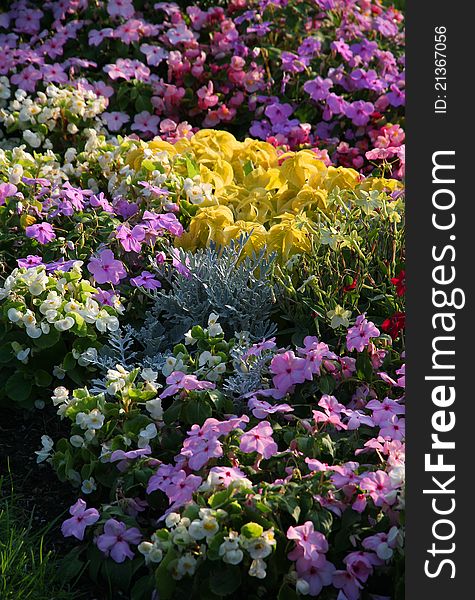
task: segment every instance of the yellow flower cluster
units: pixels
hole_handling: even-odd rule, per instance
[[[201,199],[186,232],[176,243],[185,249],[192,250],[204,247],[212,240],[220,246],[238,238],[244,233],[248,234],[247,250],[258,250],[265,244],[270,252],[277,252],[284,260],[296,253],[309,253],[312,248],[312,237],[316,230],[314,226],[324,218],[330,224],[342,216],[337,214],[339,210],[331,199],[332,192],[338,189],[346,197],[350,191],[356,199],[362,194],[375,190],[387,197],[387,193],[402,187],[399,181],[379,178],[364,178],[355,170],[349,168],[326,166],[311,149],[281,154],[269,143],[252,139],[240,142],[227,131],[201,130],[189,139],[183,138],[173,145],[157,139],[128,151],[127,164],[138,170],[145,156],[166,152],[176,174],[186,177],[190,161],[195,165],[197,182],[211,186],[212,193]]]

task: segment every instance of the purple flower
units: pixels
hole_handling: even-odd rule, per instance
[[[103,192],[96,195],[92,195],[89,200],[89,204],[94,208],[101,208],[104,212],[113,213],[114,211],[112,206],[105,197]]]
[[[30,268],[43,264],[42,259],[42,257],[34,255],[28,255],[27,258],[18,259],[17,261],[18,267],[23,268]]]
[[[28,238],[32,238],[36,239],[39,243],[43,245],[51,241],[56,238],[53,228],[50,224],[46,222],[42,222],[26,227],[26,235]]]
[[[266,107],[265,114],[269,119],[272,125],[287,121],[288,117],[292,114],[293,110],[290,104],[282,104],[275,102]]]
[[[273,430],[271,425],[266,421],[261,421],[258,425],[243,434],[240,440],[240,450],[246,453],[256,452],[261,455],[266,459],[270,458],[278,452],[278,447],[272,437]]]
[[[181,224],[173,213],[157,214],[145,210],[143,218],[152,230],[164,230],[176,236],[181,236],[184,230]]]
[[[166,492],[170,502],[176,508],[180,507],[190,501],[194,492],[202,484],[202,478],[193,474],[187,475],[184,470],[179,470],[176,474],[172,476],[170,483],[167,487]]]
[[[16,186],[10,183],[0,183],[0,206],[4,204],[5,204],[6,199],[17,194],[17,190],[18,191]]]
[[[108,283],[117,284],[119,283],[121,279],[125,278],[127,274],[123,264],[121,261],[115,259],[112,251],[108,249],[104,249],[98,253],[97,257],[91,259],[87,266],[88,270],[93,276],[96,282],[100,284]]]
[[[62,523],[61,530],[64,537],[73,536],[82,541],[84,537],[86,527],[95,523],[100,517],[99,512],[94,508],[87,509],[86,504],[82,499],[78,499],[76,503],[70,507],[69,512],[73,516]]]
[[[317,101],[326,99],[330,92],[329,90],[333,85],[332,79],[324,79],[318,75],[314,80],[310,80],[305,83],[303,87],[304,91],[308,93],[314,101]]]
[[[374,112],[374,106],[372,103],[359,100],[346,105],[345,110],[345,114],[348,118],[352,120],[353,124],[357,126],[365,126],[369,122],[371,114]]]
[[[97,547],[104,553],[112,558],[115,562],[120,563],[124,562],[126,558],[133,559],[134,555],[130,548],[129,544],[139,544],[142,538],[140,531],[135,527],[127,529],[125,524],[112,518],[105,523],[104,529],[104,533],[97,538]]]
[[[355,326],[351,327],[348,331],[346,339],[347,347],[349,351],[356,350],[361,353],[368,344],[371,338],[377,337],[380,335],[380,331],[375,326],[372,322],[367,321],[364,315],[359,315],[356,320]]]
[[[135,226],[131,229],[125,225],[119,225],[116,230],[116,239],[118,239],[126,252],[134,252],[139,253],[141,249],[141,243],[145,237],[145,233],[144,228],[138,225]]]
[[[156,280],[153,274],[147,271],[142,271],[141,275],[130,280],[132,286],[137,287],[142,287],[149,290],[158,289],[161,287],[160,281]]]

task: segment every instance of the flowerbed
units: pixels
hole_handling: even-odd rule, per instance
[[[0,118],[5,127],[0,143],[0,377],[0,404],[27,412],[53,403],[66,435],[54,440],[45,435],[36,456],[76,490],[78,497],[61,526],[63,536],[79,541],[66,562],[65,578],[84,571],[92,582],[135,600],[237,597],[290,599],[305,596],[343,600],[403,598],[404,454],[404,320],[403,46],[401,13],[378,2],[232,2],[210,7],[112,0],[93,7],[91,2],[48,2],[41,11],[20,0],[0,16],[3,63]]]

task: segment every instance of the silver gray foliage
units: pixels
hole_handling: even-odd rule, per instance
[[[158,290],[149,294],[153,299],[153,304],[146,317],[144,325],[137,334],[137,338],[145,348],[145,354],[151,356],[167,350],[183,340],[184,334],[195,325],[206,327],[210,313],[216,313],[227,337],[233,336],[236,331],[248,331],[251,339],[256,341],[271,336],[275,328],[270,319],[275,303],[274,291],[270,277],[275,257],[267,257],[264,250],[251,256],[243,256],[243,239],[221,249],[211,247],[191,253],[180,250],[175,253],[175,266],[178,262],[179,268],[156,266],[163,278],[168,278],[171,287],[168,291]]]

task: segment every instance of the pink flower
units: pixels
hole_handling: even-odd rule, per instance
[[[27,237],[36,239],[39,243],[43,245],[51,241],[57,237],[50,223],[45,222],[41,222],[30,226],[27,226],[25,232]]]
[[[97,257],[91,259],[87,266],[88,270],[93,276],[96,282],[100,284],[108,283],[117,284],[119,283],[121,279],[125,278],[127,274],[123,264],[121,261],[115,259],[112,251],[108,249],[104,249],[98,253]]]
[[[97,538],[97,546],[106,556],[110,556],[115,562],[120,563],[124,562],[126,558],[133,559],[134,555],[130,548],[129,544],[139,544],[142,538],[140,531],[135,527],[127,529],[126,525],[112,518],[104,524],[104,533]]]
[[[346,570],[338,570],[333,573],[333,580],[332,582],[334,587],[343,591],[347,600],[359,600],[360,596],[360,590],[364,588],[359,581],[355,578]]]
[[[303,558],[310,561],[319,559],[320,555],[325,554],[328,550],[328,542],[323,534],[314,530],[314,526],[311,521],[307,521],[302,525],[295,527],[292,526],[287,529],[287,538],[296,542],[297,547],[303,551]]]
[[[349,351],[356,350],[361,353],[369,343],[371,338],[377,337],[380,335],[380,331],[375,327],[374,323],[367,321],[365,315],[359,315],[356,320],[355,326],[351,327],[348,331],[346,339],[347,346]]]
[[[387,439],[396,440],[402,440],[405,436],[405,419],[399,419],[394,414],[381,428],[379,435]]]
[[[303,383],[305,380],[305,370],[306,363],[303,358],[296,357],[293,351],[288,351],[274,356],[270,365],[270,371],[274,374],[273,383],[276,388],[282,397],[297,383]]]
[[[161,47],[148,44],[142,44],[140,47],[140,51],[145,54],[148,65],[153,66],[158,66],[162,61],[167,59],[168,55],[167,51]]]
[[[215,384],[207,381],[199,381],[195,375],[187,375],[180,371],[176,371],[166,378],[166,382],[169,386],[159,395],[162,399],[173,395],[181,390],[192,391],[198,390],[213,389],[215,388]]]
[[[265,401],[259,400],[255,397],[251,397],[248,401],[248,406],[252,411],[253,416],[259,419],[264,419],[270,414],[279,413],[283,413],[292,412],[294,409],[287,404],[272,405]]]
[[[393,493],[392,495],[393,490],[389,476],[384,471],[378,470],[378,471],[369,473],[362,477],[360,484],[361,489],[368,492],[373,501],[376,506],[380,507],[385,503],[390,504],[394,503]]]
[[[34,92],[36,87],[37,82],[42,79],[42,75],[40,71],[34,68],[33,65],[30,65],[11,77],[11,83],[15,84],[21,89],[28,92]]]
[[[131,18],[134,14],[134,8],[131,0],[108,0],[107,5],[107,10],[108,14],[112,17],[121,17],[125,19]]]
[[[266,421],[262,421],[256,426],[242,435],[240,441],[240,450],[246,453],[256,452],[261,455],[266,459],[270,458],[278,452],[278,447],[272,437],[273,431],[272,426]]]
[[[84,500],[78,499],[76,503],[70,507],[69,511],[72,517],[64,521],[61,527],[61,530],[64,537],[73,536],[82,541],[84,537],[86,527],[95,523],[100,517],[99,512],[94,508],[87,509]]]
[[[183,456],[188,457],[188,462],[189,468],[196,471],[201,469],[212,458],[217,458],[223,455],[222,445],[219,441],[216,436],[212,435],[211,436],[199,439],[195,437],[190,439],[185,440],[181,454]]]
[[[101,116],[106,123],[109,131],[114,132],[120,130],[122,126],[130,120],[129,116],[122,112],[114,111],[112,112],[104,112]]]
[[[59,63],[55,63],[51,65],[45,65],[42,67],[43,81],[45,82],[64,83],[68,83],[68,77],[63,68]]]
[[[134,116],[134,121],[131,127],[132,130],[141,132],[147,135],[158,135],[158,126],[160,119],[157,115],[152,115],[147,111],[143,111]]]
[[[245,473],[236,467],[212,467],[209,472],[209,473],[213,475],[213,480],[223,486],[227,488],[232,482],[236,480],[245,478]]]
[[[398,402],[389,398],[386,398],[381,402],[375,399],[367,403],[366,408],[373,411],[372,416],[373,420],[376,425],[381,426],[390,421],[393,416],[400,415],[405,413],[405,407]]]

